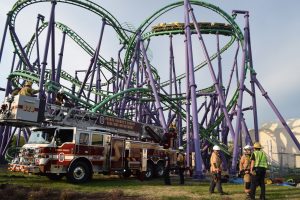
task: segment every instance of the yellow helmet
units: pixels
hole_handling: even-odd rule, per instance
[[[32,84],[32,81],[26,81],[25,84],[25,86],[32,86],[33,82]]]
[[[255,142],[253,146],[253,148],[260,149],[262,148],[261,144],[259,142]]]

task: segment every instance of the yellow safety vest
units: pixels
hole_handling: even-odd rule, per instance
[[[265,153],[263,151],[259,150],[260,151],[254,151],[253,153],[255,157],[255,160],[254,167],[257,167],[268,168],[267,157]]]

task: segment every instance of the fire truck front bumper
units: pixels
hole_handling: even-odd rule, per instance
[[[41,172],[39,166],[26,165],[18,164],[9,164],[8,170],[14,172],[30,173],[36,174]]]

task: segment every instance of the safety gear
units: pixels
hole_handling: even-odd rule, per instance
[[[211,173],[220,172],[222,169],[222,161],[219,154],[215,152],[213,152],[210,159],[210,166],[211,164],[210,171]]]
[[[262,147],[260,143],[259,142],[255,142],[253,146],[253,147],[257,149],[261,149]]]
[[[221,150],[219,146],[218,145],[214,145],[213,147],[213,151],[214,150],[218,151]]]
[[[64,93],[64,89],[62,88],[57,92],[62,93]]]
[[[26,81],[25,84],[25,86],[32,86],[33,82],[32,84],[32,81]]]
[[[265,168],[267,169],[268,167],[267,158],[266,154],[262,151],[255,151],[253,152],[255,159],[254,167],[258,167]]]
[[[180,150],[184,150],[183,146],[179,146],[178,150],[179,149]]]
[[[251,150],[252,147],[249,145],[247,145],[242,149],[247,150]]]
[[[177,157],[177,166],[180,168],[184,168],[185,166],[185,157],[183,153],[179,153]]]

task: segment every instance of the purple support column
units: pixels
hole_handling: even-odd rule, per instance
[[[3,152],[4,154],[4,149],[8,142],[9,137],[11,129],[11,126],[5,126],[5,128],[3,132],[2,133],[2,139],[0,149],[0,155],[4,155]]]
[[[250,134],[247,127],[244,117],[242,119],[242,126],[243,130],[245,133],[245,144],[253,145],[252,138],[251,140]]]
[[[172,98],[172,87],[173,75],[172,71],[173,67],[173,62],[174,64],[173,60],[174,60],[173,50],[172,37],[173,37],[171,33],[169,36],[170,43],[169,52],[170,50],[169,66],[169,84],[170,82],[169,87],[169,97]],[[172,112],[172,108],[169,109],[168,117],[168,121],[170,121],[171,116]]]
[[[51,24],[49,22],[49,26],[50,26],[52,30],[51,31],[51,81],[55,81],[56,80],[55,77],[56,73],[55,75],[55,65],[56,67],[55,60],[55,12],[53,12],[53,20]],[[51,97],[52,95],[51,101],[54,101],[55,98],[53,92],[52,94]]]
[[[23,129],[24,138],[26,143],[27,143],[29,138],[31,134],[31,132],[29,128],[27,127]]]
[[[97,64],[96,81],[96,92],[99,92],[100,90],[100,85],[101,79],[100,68],[99,64]],[[96,104],[101,101],[100,96],[100,95],[95,94],[95,104]],[[118,75],[116,76],[118,77]],[[116,79],[118,80],[118,78]]]
[[[43,86],[44,86],[45,77],[45,73],[47,62],[48,53],[50,40],[52,29],[51,24],[54,23],[54,15],[56,3],[57,2],[53,1],[51,3],[52,5],[50,17],[48,29],[46,41],[44,55],[43,59],[42,66],[39,83],[39,89],[40,89],[38,98],[41,99],[43,98],[45,94]]]
[[[24,60],[23,60],[28,68],[29,71],[33,72],[33,68],[23,48],[20,42],[18,37],[17,36],[15,32],[15,28],[14,27],[10,27],[10,31],[11,35],[15,40],[15,41],[17,44],[17,45],[19,48],[21,55],[22,56]]]
[[[135,47],[134,52],[134,53],[131,64],[129,69],[129,73],[124,86],[124,90],[127,90],[130,86],[130,84],[132,77],[134,66],[136,62],[137,57],[139,57],[139,51],[140,45],[141,35],[140,31],[139,31]],[[124,115],[126,104],[126,94],[125,94],[122,101],[120,105],[120,117],[123,117]],[[124,78],[125,80],[125,77]]]
[[[254,81],[256,74],[255,72],[251,72],[250,79],[251,86],[251,90],[253,95],[251,95],[252,99],[253,111],[254,129],[255,135],[255,141],[259,141],[258,121],[257,107],[256,100],[255,84]],[[249,14],[245,15],[246,21],[246,27],[248,27],[248,57],[249,61],[250,69],[253,69],[252,51],[251,48],[250,30],[249,22]]]
[[[228,95],[229,90],[231,83],[234,71],[235,67],[236,69],[237,63],[237,58],[239,51],[239,47],[240,45],[238,41],[237,44],[238,45],[237,48],[234,59],[234,61],[231,71],[229,80],[228,85],[227,85],[224,99],[226,100]]]
[[[86,71],[86,75],[82,84],[82,88],[81,86],[79,93],[78,94],[78,98],[80,98],[83,92],[84,88],[90,74],[91,70],[91,69],[95,69],[96,63],[97,65],[97,60],[98,58],[103,36],[104,30],[106,24],[106,20],[104,17],[102,20],[102,24],[101,29],[100,36],[97,47],[94,54],[92,58],[87,72]]]
[[[7,150],[11,140],[12,140],[13,137],[17,128],[15,126],[13,131],[12,132],[10,128],[10,133],[9,133],[7,142],[5,146],[4,147],[3,151],[2,152],[2,156],[4,156]]]
[[[10,14],[7,14],[7,17],[5,25],[4,32],[2,39],[0,50],[0,64],[1,62],[2,55],[3,53],[4,45],[6,37],[7,29],[8,29],[8,25],[10,18]]]
[[[180,146],[182,146],[183,141],[182,126],[182,117],[180,113],[181,113],[182,109],[182,101],[178,101],[179,107],[178,123],[177,128],[178,126],[178,139],[179,137],[178,144]],[[179,91],[180,97],[182,97],[181,90],[181,82],[179,79]],[[189,159],[189,155],[187,153],[187,159]],[[176,97],[178,93],[177,92],[177,91],[175,91],[176,93]],[[175,79],[175,83],[176,85],[176,81]],[[176,78],[176,75],[175,76]]]
[[[234,141],[233,156],[231,169],[231,173],[234,174],[236,173],[236,168],[239,156],[239,143],[238,141],[240,136],[241,130],[242,112],[243,94],[245,86],[244,87],[245,77],[245,71],[246,61],[248,40],[248,34],[247,27],[245,27],[244,32],[244,43],[242,47],[242,53],[243,51],[242,59],[240,76],[239,87],[239,92],[238,101],[236,105],[237,107],[236,111],[237,109],[236,125]]]
[[[41,21],[43,22],[45,17],[43,15],[39,14],[38,14],[36,26],[35,33],[36,44],[37,56],[37,64],[38,70],[37,70],[38,72],[36,73],[40,74],[41,69],[39,68],[41,67],[40,58],[39,43],[38,31],[39,29],[39,22]]]
[[[195,82],[194,65],[193,61],[192,44],[191,36],[190,23],[189,14],[190,10],[189,9],[189,2],[190,1],[186,0],[184,1],[185,11],[185,36],[187,41],[186,43],[188,52],[187,53],[188,57],[185,59],[188,59],[188,64],[187,68],[189,69],[188,74],[189,72],[189,77],[191,100],[191,106],[193,122],[193,136],[195,155],[195,159],[196,163],[194,177],[195,178],[199,179],[203,177],[202,170],[202,161],[200,147],[199,126],[197,109],[196,86]]]
[[[146,52],[143,42],[141,40],[140,45],[140,47],[143,55],[145,64],[146,64],[146,68],[148,75],[151,87],[152,87],[152,91],[154,95],[155,99],[155,104],[157,112],[158,110],[160,122],[163,128],[165,133],[169,130],[167,130],[166,121],[164,115],[162,105],[161,107],[160,96],[159,98],[158,93],[153,76],[151,70],[151,68]]]
[[[221,107],[225,118],[231,134],[234,139],[234,137],[235,133],[229,117],[228,112],[226,108],[225,102],[223,96],[223,94],[216,77],[211,61],[209,57],[208,52],[204,43],[200,29],[196,19],[192,10],[192,8],[190,4],[188,6],[190,10],[194,25],[196,29],[199,40],[207,62],[208,64],[209,69],[217,92],[219,96],[220,104]]]
[[[11,82],[8,78],[5,92],[5,97],[7,97],[11,92],[11,88],[12,90],[11,86]],[[16,54],[14,51],[13,59],[10,72],[11,74],[13,72],[14,66],[16,55]]]
[[[266,99],[269,104],[274,112],[277,116],[283,126],[288,133],[291,137],[294,142],[299,150],[300,150],[300,146],[299,142],[284,119],[276,107],[273,102],[270,98],[267,93],[257,79],[256,78],[254,79],[255,83],[260,90],[262,94]]]
[[[55,75],[56,80],[55,81],[56,83],[60,83],[60,76],[62,65],[63,56],[65,41],[66,33],[67,32],[63,31],[63,36],[62,40],[61,49],[59,55],[59,59],[57,67],[56,76]]]

